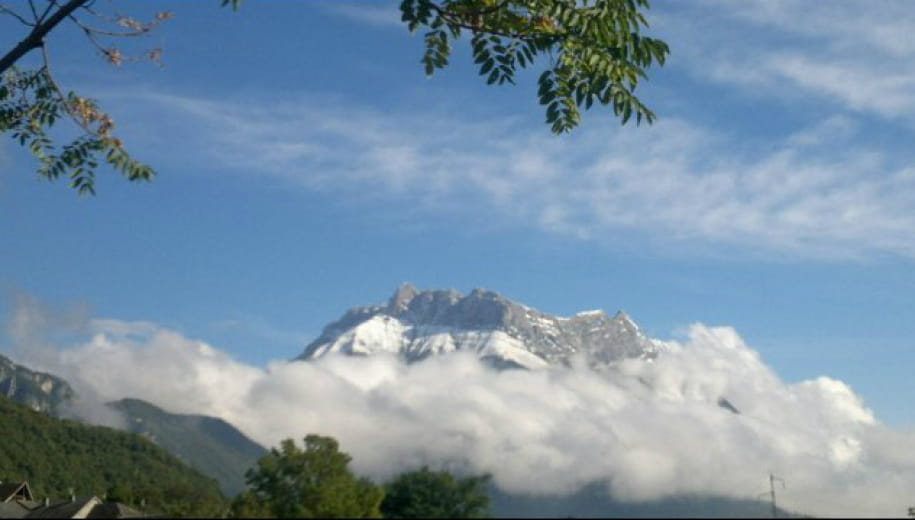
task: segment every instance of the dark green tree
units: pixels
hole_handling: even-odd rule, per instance
[[[233,506],[233,516],[266,515],[282,518],[377,518],[381,516],[379,508],[384,494],[383,490],[364,478],[356,477],[348,467],[351,457],[344,452],[339,451],[338,441],[330,437],[311,434],[304,438],[304,450],[300,449],[292,439],[283,440],[279,449],[273,448],[270,453],[259,460],[257,466],[246,473],[249,491],[237,499]]]
[[[230,517],[235,518],[275,518],[269,506],[264,502],[258,499],[256,495],[250,491],[239,494],[232,502],[230,509]]]
[[[381,511],[385,518],[483,518],[488,516],[490,499],[485,489],[489,476],[475,476],[459,478],[446,471],[431,471],[426,466],[422,469],[402,474],[385,486],[385,496],[381,506]]]

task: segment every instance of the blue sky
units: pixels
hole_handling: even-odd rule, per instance
[[[160,172],[152,184],[131,184],[103,171],[95,198],[79,198],[62,183],[37,182],[30,157],[7,139],[0,148],[0,258],[1,310],[10,312],[16,292],[25,291],[54,306],[89,305],[92,316],[153,322],[211,343],[250,364],[293,357],[348,307],[382,301],[404,280],[423,288],[489,288],[544,311],[564,315],[591,308],[626,309],[651,337],[676,338],[691,322],[732,326],[788,382],[825,374],[849,383],[884,422],[915,425],[909,401],[915,387],[908,369],[914,365],[915,158],[910,145],[915,111],[915,46],[911,41],[915,12],[907,4],[875,2],[653,2],[651,32],[671,43],[671,58],[638,92],[660,117],[655,126],[623,126],[594,109],[572,135],[553,137],[536,102],[535,69],[514,87],[486,87],[460,46],[449,68],[427,80],[420,64],[421,38],[399,25],[395,2],[249,2],[235,15],[212,2],[123,3],[136,16],[167,8],[177,16],[137,47],[164,47],[164,68],[145,63],[108,67],[76,33],[53,34],[50,50],[60,82],[95,98],[114,116],[129,150]]]

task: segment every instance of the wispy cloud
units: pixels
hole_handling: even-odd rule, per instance
[[[646,241],[678,248],[704,247],[760,251],[779,257],[859,257],[883,253],[915,257],[915,170],[908,167],[913,156],[884,148],[877,140],[869,139],[852,116],[833,116],[785,136],[750,141],[670,117],[651,127],[615,129],[598,124],[567,139],[550,136],[539,127],[527,130],[513,120],[470,120],[451,115],[382,112],[340,103],[323,103],[306,98],[280,103],[246,104],[158,94],[140,94],[142,104],[154,106],[159,116],[148,125],[171,125],[151,132],[172,137],[169,148],[184,166],[209,167],[323,192],[366,208],[405,207],[435,215],[473,215],[585,239],[612,242],[619,233],[638,232]]]
[[[336,436],[352,455],[357,471],[378,479],[425,464],[437,467],[448,464],[476,472],[489,472],[504,491],[562,495],[591,482],[607,482],[607,492],[622,500],[645,500],[695,493],[750,499],[765,485],[769,470],[790,479],[790,488],[778,496],[784,508],[821,515],[897,516],[902,513],[915,482],[914,435],[882,426],[851,388],[839,381],[823,376],[793,384],[785,384],[731,328],[693,325],[686,341],[669,343],[670,350],[653,362],[631,360],[604,374],[584,368],[497,372],[479,363],[472,354],[457,353],[407,365],[391,357],[360,358],[329,356],[314,362],[274,362],[264,369],[241,363],[212,345],[151,324],[104,320],[89,320],[90,337],[56,344],[59,348],[37,357],[30,348],[19,349],[19,361],[66,376],[82,394],[109,400],[127,396],[146,399],[173,412],[221,416],[266,446],[314,432]],[[48,336],[55,322],[42,315],[45,307],[33,305],[18,309],[20,337]],[[716,403],[725,396],[741,413],[727,412]]]
[[[844,110],[877,115],[883,118],[911,122],[915,111],[915,45],[910,36],[915,30],[915,15],[907,4],[887,2],[836,2],[747,1],[734,3],[695,2],[679,7],[689,10],[678,18],[661,16],[661,30],[669,30],[674,43],[673,63],[678,63],[703,82],[710,80],[743,87],[754,94],[768,97],[775,96],[805,100],[808,95],[822,96]],[[695,23],[683,20],[704,19],[701,30],[696,30]]]
[[[369,0],[371,1],[342,3],[338,2],[317,4],[323,11],[344,17],[356,22],[379,27],[392,27],[405,28],[396,2],[384,0]]]

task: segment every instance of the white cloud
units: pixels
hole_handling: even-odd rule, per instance
[[[41,367],[67,376],[80,390],[108,400],[128,396],[143,398],[173,412],[206,414],[223,417],[263,444],[273,445],[285,437],[300,438],[311,431],[335,436],[353,457],[356,470],[379,479],[422,464],[458,466],[476,472],[492,472],[496,484],[507,491],[564,494],[594,480],[608,480],[610,493],[622,500],[647,500],[684,493],[712,493],[735,498],[752,498],[766,486],[769,471],[788,479],[789,485],[778,497],[788,509],[822,515],[898,516],[904,510],[915,480],[915,435],[882,426],[854,392],[842,382],[824,376],[792,385],[782,382],[732,328],[693,325],[685,342],[672,342],[670,351],[651,363],[632,360],[605,374],[583,368],[495,372],[465,354],[446,355],[408,366],[391,357],[354,358],[329,356],[315,362],[275,362],[263,369],[240,363],[211,345],[162,328],[113,320],[92,320],[90,339],[68,345],[52,358],[44,356]],[[724,396],[742,412],[734,415],[715,404]]]
[[[885,254],[915,257],[915,239],[909,231],[915,227],[915,176],[907,166],[912,154],[889,150],[868,136],[853,117],[836,115],[780,138],[743,141],[724,132],[669,118],[647,128],[589,127],[568,138],[555,138],[539,127],[527,131],[511,120],[471,120],[438,114],[384,113],[311,99],[254,105],[153,94],[136,94],[142,98],[133,105],[153,105],[160,116],[148,125],[169,124],[175,127],[146,134],[174,136],[172,151],[183,163],[267,179],[326,194],[367,211],[399,211],[412,216],[418,210],[434,216],[456,215],[537,227],[548,232],[612,243],[617,233],[635,231],[652,242],[679,249],[698,247],[758,251],[777,256],[846,258]]]
[[[338,3],[340,2],[318,4],[321,9],[327,12],[347,18],[354,21],[372,26],[405,28],[404,23],[400,20],[401,15],[394,2],[383,1],[357,3]]]
[[[673,16],[660,15],[659,32],[670,31],[674,52],[671,63],[680,63],[692,74],[703,81],[711,80],[746,87],[758,94],[766,96],[792,97],[803,102],[810,99],[801,95],[822,96],[838,104],[842,109],[878,115],[884,118],[912,122],[915,111],[915,45],[909,35],[915,30],[915,14],[906,4],[887,2],[808,2],[753,0],[728,3],[691,2],[688,8],[689,12]],[[695,19],[704,20],[701,31],[695,30]]]

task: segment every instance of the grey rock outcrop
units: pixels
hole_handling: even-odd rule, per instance
[[[4,356],[0,356],[0,393],[37,411],[54,414],[58,413],[61,408],[71,403],[75,397],[75,393],[70,385],[62,379],[50,374],[34,371],[13,362]]]
[[[433,354],[459,350],[472,350],[499,366],[521,366],[529,368],[550,365],[570,365],[577,356],[593,367],[607,366],[625,358],[654,358],[659,350],[659,344],[646,337],[626,313],[619,311],[613,318],[601,311],[589,311],[567,318],[550,315],[512,301],[495,292],[483,289],[475,289],[466,295],[454,290],[419,290],[411,284],[402,284],[385,304],[352,308],[337,321],[325,328],[321,336],[305,348],[300,360],[314,359],[330,352],[364,355],[380,352],[395,352],[412,362]]]

